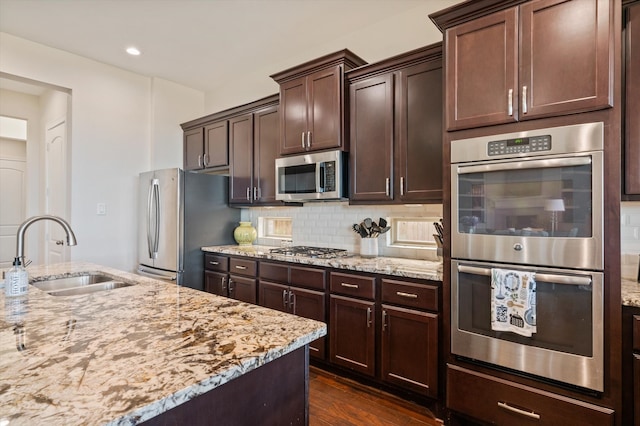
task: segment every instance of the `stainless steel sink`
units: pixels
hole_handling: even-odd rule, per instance
[[[42,290],[53,296],[69,296],[87,294],[131,286],[135,284],[126,282],[106,275],[96,274],[82,274],[84,275],[56,278],[43,281],[31,282],[33,286]]]

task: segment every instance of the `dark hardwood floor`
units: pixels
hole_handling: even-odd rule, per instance
[[[372,426],[378,425],[391,426],[398,425],[425,426],[442,426],[442,422],[436,419],[429,409],[381,391],[335,375],[331,373],[312,366],[309,372],[309,426],[359,426],[363,425]]]

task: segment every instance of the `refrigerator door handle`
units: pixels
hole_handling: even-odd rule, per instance
[[[149,258],[153,258],[152,245],[153,247],[152,232],[152,228],[151,230],[152,222],[153,196],[154,192],[154,188],[153,183],[149,187],[147,205],[147,218],[146,222],[147,232],[147,247]]]
[[[158,255],[159,238],[160,224],[160,202],[159,183],[159,179],[153,179],[152,183],[153,193],[153,207],[151,212],[150,210],[150,216],[153,215],[155,220],[154,227],[153,235],[152,254],[150,258],[157,259]]]

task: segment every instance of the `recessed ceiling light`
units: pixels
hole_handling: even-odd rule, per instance
[[[133,56],[137,56],[141,54],[140,50],[135,47],[128,47],[126,50],[127,53]]]

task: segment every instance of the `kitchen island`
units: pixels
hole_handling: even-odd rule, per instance
[[[326,324],[93,264],[75,262],[44,267],[29,268],[30,280],[40,280],[46,277],[76,275],[85,272],[107,275],[136,285],[83,295],[69,296],[53,296],[30,285],[28,295],[18,302],[0,295],[0,423],[12,425],[29,424],[100,424],[127,425],[148,422],[153,424],[194,422],[228,424],[227,416],[243,416],[245,424],[270,423],[268,415],[280,415],[283,410],[291,412],[286,424],[303,424],[307,421],[308,343],[326,334]]]

